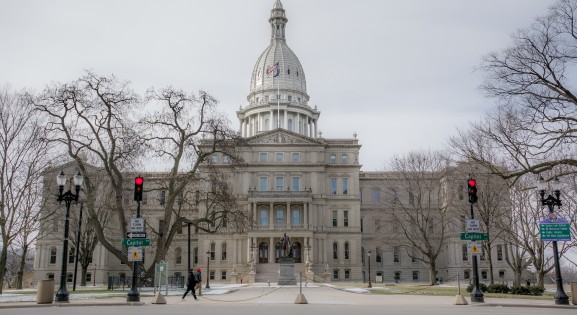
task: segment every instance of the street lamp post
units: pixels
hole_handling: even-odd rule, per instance
[[[67,266],[69,227],[70,208],[72,201],[77,202],[78,200],[80,188],[83,182],[83,175],[79,172],[72,178],[75,186],[75,193],[73,193],[69,190],[63,194],[64,186],[66,183],[66,176],[62,170],[61,172],[57,177],[57,183],[59,187],[59,195],[57,199],[58,202],[65,201],[66,211],[64,230],[64,236],[62,256],[62,262],[60,282],[60,287],[55,296],[55,302],[69,302],[69,294],[66,287],[67,273]]]
[[[209,282],[210,278],[210,264],[209,266],[210,261],[211,253],[209,249],[206,253],[207,261],[207,280],[205,288],[208,289],[210,288]]]
[[[371,270],[370,266],[371,258],[370,260],[371,255],[371,251],[369,250],[367,251],[368,261],[368,288],[372,288],[371,277]]]
[[[73,291],[77,290],[76,289],[77,279],[77,273],[79,257],[79,252],[81,232],[82,219],[83,207],[83,203],[81,203],[81,206],[79,212],[78,229],[77,234],[77,238],[75,252],[75,263],[74,267],[73,286]]]
[[[545,192],[547,188],[547,184],[544,180],[542,176],[539,176],[538,187],[539,192],[542,206],[547,206],[550,214],[554,213],[554,208],[556,205],[559,209],[562,205],[560,197],[560,185],[558,177],[555,177],[551,187],[553,191],[555,196],[549,195],[545,198]],[[564,291],[560,267],[558,250],[557,241],[552,241],[553,249],[554,259],[556,278],[556,285],[555,304],[568,305],[569,301],[568,297]]]

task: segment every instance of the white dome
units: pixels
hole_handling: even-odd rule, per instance
[[[306,80],[304,71],[299,60],[292,50],[286,45],[285,30],[285,26],[288,20],[285,15],[285,11],[280,0],[277,0],[271,12],[269,22],[271,25],[271,40],[270,44],[259,57],[254,67],[251,78],[250,93],[247,99],[251,104],[258,103],[257,99],[264,100],[267,93],[273,96],[277,94],[277,90],[282,95],[292,94],[291,98],[300,99],[300,104],[306,104],[309,99],[306,89]]]
[[[240,108],[237,114],[241,127],[240,132],[243,137],[251,137],[263,132],[270,131],[277,128],[286,130],[310,137],[318,137],[318,119],[321,113],[308,105],[309,97],[307,93],[305,74],[302,66],[299,60],[292,50],[286,45],[285,27],[288,20],[285,15],[285,11],[280,0],[276,0],[270,15],[269,22],[271,26],[271,39],[270,44],[258,58],[251,76],[250,92],[247,98],[249,104],[244,108]]]

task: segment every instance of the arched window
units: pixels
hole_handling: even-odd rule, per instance
[[[215,243],[211,243],[210,248],[210,260],[215,260],[215,245],[216,247]]]
[[[338,259],[338,244],[339,243],[335,242],[333,244],[333,259]]]
[[[52,264],[56,264],[56,260],[57,250],[55,247],[52,247],[50,250],[50,262],[48,263]]]
[[[180,264],[182,263],[182,249],[179,247],[178,246],[175,250],[175,264],[179,265]]]
[[[383,262],[382,261],[382,253],[381,249],[377,247],[376,250],[375,257],[375,261],[379,263]]]
[[[221,259],[222,261],[226,261],[227,259],[227,248],[226,243],[223,243],[221,246]]]
[[[346,259],[350,259],[350,246],[349,242],[345,242],[344,245],[344,258]]]
[[[264,242],[260,242],[262,243],[259,243],[259,263],[267,263],[268,261],[268,243]]]

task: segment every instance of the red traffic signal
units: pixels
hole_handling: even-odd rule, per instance
[[[478,199],[477,194],[477,184],[475,179],[472,178],[468,180],[468,197],[469,203],[476,203]]]
[[[144,183],[143,177],[136,177],[135,180],[134,199],[136,201],[140,201],[142,200],[143,188],[143,181]]]

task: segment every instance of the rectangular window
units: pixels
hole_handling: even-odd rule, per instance
[[[212,269],[209,273],[210,280],[214,280],[215,278],[215,271],[213,270]]]
[[[338,269],[334,269],[333,272],[333,280],[338,280],[339,278],[339,271]]]
[[[69,251],[68,263],[74,263],[75,259],[75,248],[73,247],[71,247]]]
[[[344,276],[345,280],[350,280],[350,271],[349,269],[345,269],[344,272]]]
[[[277,209],[276,213],[277,213],[276,217],[277,223],[278,225],[282,225],[284,222],[284,214],[283,210]]]
[[[282,153],[276,153],[275,158],[276,162],[282,162],[284,159],[284,154]]]
[[[300,219],[300,211],[298,210],[293,210],[293,214],[292,219],[293,217],[292,224],[295,225],[299,225],[301,224]]]
[[[502,261],[503,259],[503,250],[502,245],[497,245],[497,259],[498,261]]]
[[[467,244],[462,244],[462,261],[468,261],[468,251]]]
[[[413,278],[414,281],[418,281],[419,279],[419,271],[414,271],[412,272]]]
[[[264,192],[262,191],[267,191],[268,189],[267,177],[260,177],[259,180],[259,191]]]
[[[347,210],[346,209],[343,213],[343,225],[346,227],[350,226],[349,225],[349,211]]]
[[[372,199],[373,205],[378,205],[380,200],[380,191],[377,189],[373,189],[372,194]]]
[[[211,157],[211,163],[217,163],[218,161],[218,156],[215,152],[215,154],[212,154]]]
[[[166,191],[160,191],[160,195],[159,200],[160,205],[163,206],[165,204],[166,200]]]
[[[229,156],[227,155],[223,155],[223,163],[225,164],[229,164],[230,160],[229,161]]]
[[[92,282],[92,277],[91,273],[87,273],[86,276],[86,282],[88,283]]]
[[[300,178],[298,177],[292,177],[292,190],[295,191],[300,191]]]
[[[502,279],[505,278],[505,270],[499,270],[498,277]]]
[[[293,101],[292,100],[292,95],[288,95],[287,97],[289,102]]]
[[[261,209],[260,214],[260,225],[263,226],[268,224],[267,215],[267,213],[268,211],[264,209]]]
[[[349,194],[348,193],[348,178],[342,178],[342,191],[343,195]]]
[[[481,278],[484,280],[486,280],[488,278],[488,274],[486,270],[482,270],[481,274]]]
[[[350,260],[350,244],[347,242],[345,242],[344,245],[344,259],[348,260],[349,258]]]
[[[329,158],[329,163],[334,164],[336,163],[336,154],[331,154]]]
[[[393,253],[393,262],[397,263],[400,262],[400,247],[398,246],[394,246]]]
[[[226,280],[227,278],[227,272],[225,271],[221,271],[221,280]]]
[[[276,191],[280,191],[284,190],[284,177],[276,177],[276,184],[275,182]]]
[[[49,280],[54,280],[54,278],[55,278],[53,273],[48,273],[46,278]]]
[[[73,281],[73,273],[67,273],[66,282],[68,283],[72,283]]]
[[[222,244],[221,247],[221,259],[222,261],[226,261],[227,259],[227,249],[226,244]]]
[[[344,154],[342,154],[341,157],[341,164],[347,164],[348,162],[348,155]]]
[[[378,248],[376,250],[375,256],[375,260],[377,263],[381,263],[382,261],[382,257],[381,250],[382,249]]]
[[[300,153],[292,153],[291,158],[292,162],[300,162]]]
[[[265,152],[261,152],[259,155],[259,161],[262,162],[268,162],[268,154]]]
[[[336,210],[333,210],[332,213],[332,225],[333,227],[337,227],[338,223],[338,214]]]
[[[331,185],[331,193],[332,195],[336,195],[337,191],[337,180],[336,178],[332,178],[330,179]]]

